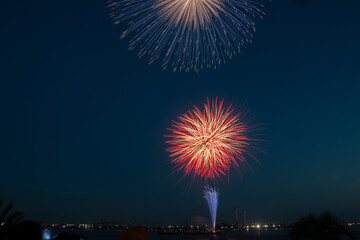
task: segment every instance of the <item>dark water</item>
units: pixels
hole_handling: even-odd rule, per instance
[[[237,232],[226,232],[221,235],[184,235],[183,237],[179,235],[159,235],[156,233],[150,233],[147,240],[290,240],[288,230],[283,230],[281,231],[253,231],[245,232],[247,231]],[[120,232],[93,231],[89,232],[75,232],[86,237],[86,240],[121,240],[120,236]],[[354,228],[352,229],[356,234],[358,239],[360,239],[360,228]]]

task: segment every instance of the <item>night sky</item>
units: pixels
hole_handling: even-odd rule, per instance
[[[233,208],[246,209],[249,221],[291,222],[306,214],[329,210],[343,219],[360,218],[360,71],[360,28],[359,1],[311,0],[306,1],[284,0],[265,1],[267,16],[261,21],[257,20],[257,31],[253,43],[244,47],[241,54],[216,70],[207,70],[196,73],[162,71],[161,62],[148,66],[147,61],[138,59],[136,53],[127,51],[128,39],[118,39],[125,26],[113,26],[105,1],[1,1],[0,14],[0,110],[0,199],[13,200],[15,210],[23,211],[27,219],[33,219],[43,223],[63,222],[86,223],[105,221],[134,224],[168,224],[193,222],[200,219],[210,222],[207,206],[199,188],[185,189],[189,179],[179,182],[180,175],[172,174],[164,137],[173,120],[180,114],[206,101],[206,97],[224,99],[226,105],[245,106],[256,114],[256,122],[263,124],[263,151],[256,155],[262,166],[250,159],[251,169],[230,172],[230,180],[220,183],[219,222],[233,222]]]

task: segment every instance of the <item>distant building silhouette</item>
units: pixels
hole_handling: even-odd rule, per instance
[[[234,208],[234,225],[237,226],[238,226],[239,222],[238,221],[238,215],[237,208]]]
[[[246,215],[246,211],[244,208],[243,213],[243,225],[246,226],[247,224]]]

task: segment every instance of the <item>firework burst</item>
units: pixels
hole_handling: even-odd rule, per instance
[[[205,186],[204,193],[204,197],[206,200],[208,204],[212,221],[213,232],[216,228],[216,219],[218,203],[219,193],[217,189],[215,188],[210,188],[209,186]]]
[[[179,70],[183,70],[188,71],[193,70],[197,72],[201,69],[206,68],[213,68],[231,58],[237,53],[240,53],[241,46],[246,42],[251,42],[255,28],[255,24],[254,20],[258,15],[261,19],[265,13],[261,10],[263,6],[251,0],[109,0],[108,5],[111,10],[111,16],[114,20],[116,24],[122,22],[128,23],[129,27],[122,33],[121,38],[131,35],[132,37],[129,48],[131,50],[138,49],[139,58],[148,55],[150,64],[159,58],[163,58],[163,68],[171,67],[174,71]]]
[[[196,107],[192,110],[178,117],[178,121],[173,121],[172,128],[167,129],[173,133],[164,137],[170,138],[166,142],[171,146],[167,149],[169,152],[175,167],[176,171],[183,171],[186,176],[198,177],[205,180],[215,180],[228,173],[229,169],[233,166],[238,167],[240,162],[245,162],[245,153],[250,141],[246,134],[249,128],[243,121],[246,114],[235,114],[231,106],[224,108],[223,104],[223,100],[218,103],[217,99],[210,103],[209,98],[204,105],[203,111]]]

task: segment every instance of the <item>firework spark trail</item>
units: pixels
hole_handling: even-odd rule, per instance
[[[245,134],[249,127],[243,122],[244,116],[239,114],[234,114],[232,107],[223,108],[223,100],[218,103],[217,99],[210,103],[209,98],[207,102],[204,106],[204,110],[200,110],[197,106],[193,110],[180,116],[178,121],[173,121],[172,128],[168,129],[173,134],[164,136],[170,139],[165,142],[171,146],[167,149],[169,152],[175,167],[176,171],[183,171],[185,176],[197,177],[207,180],[215,180],[228,173],[229,169],[233,166],[238,167],[240,162],[245,162],[245,153],[250,140]]]
[[[163,60],[163,68],[171,67],[174,71],[179,70],[183,70],[188,71],[193,70],[197,72],[201,69],[206,68],[213,68],[229,59],[238,52],[240,53],[241,46],[246,42],[251,42],[253,32],[255,32],[255,23],[253,19],[257,16],[261,18],[265,14],[262,10],[262,5],[250,0],[109,0],[108,5],[112,12],[111,16],[117,24],[121,22],[128,22],[130,27],[122,33],[121,38],[131,35],[132,37],[129,48],[131,51],[137,48],[139,57],[148,55],[150,64],[162,56]]]
[[[215,231],[216,225],[216,219],[218,203],[218,198],[219,194],[217,190],[215,188],[211,188],[208,186],[206,186],[205,189],[204,193],[204,197],[207,201],[209,208],[212,221],[213,231]]]

